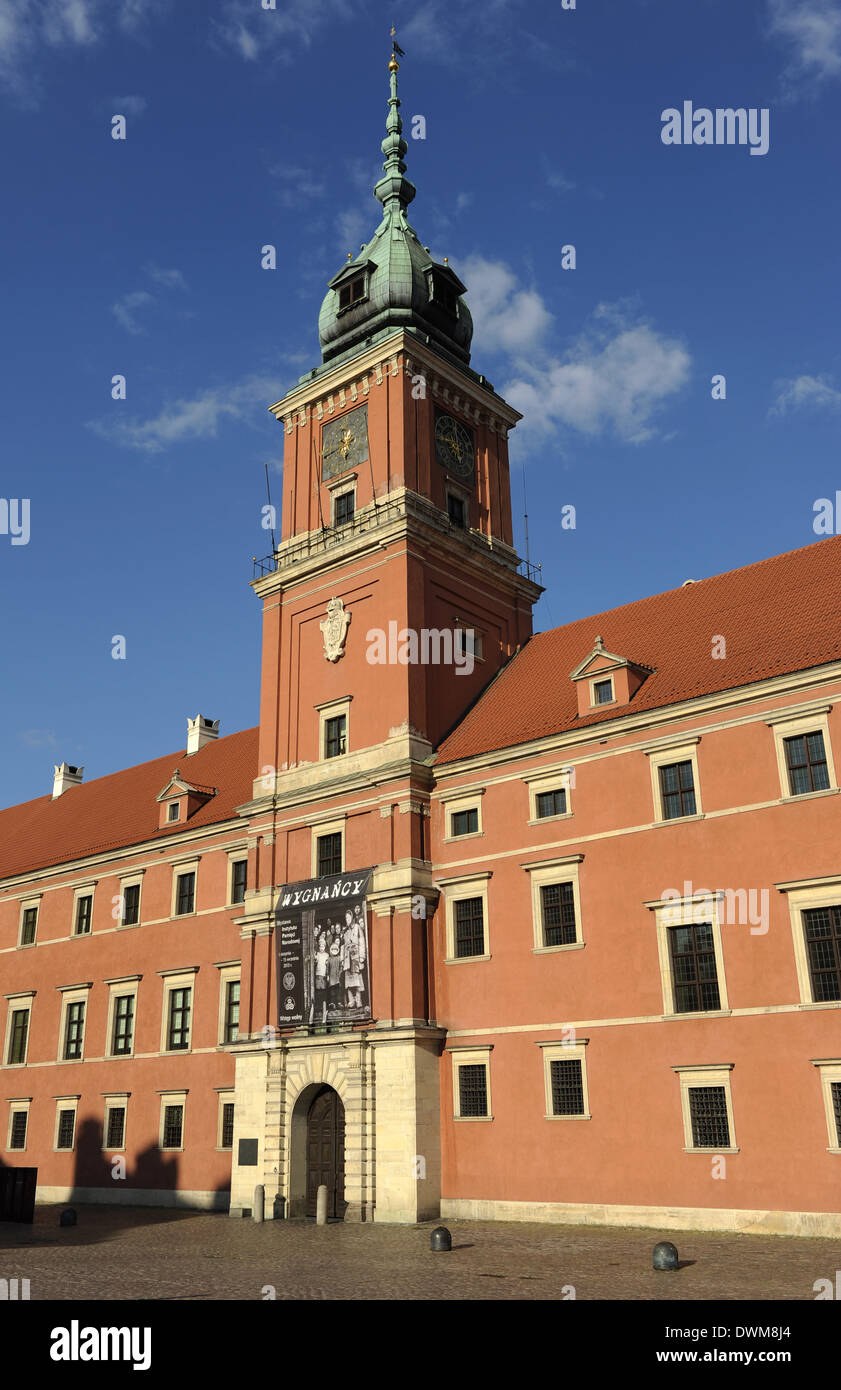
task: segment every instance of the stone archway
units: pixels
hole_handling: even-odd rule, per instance
[[[343,1220],[347,1209],[345,1197],[345,1109],[337,1089],[322,1083],[313,1083],[304,1087],[296,1099],[291,1118],[291,1140],[289,1186],[289,1213],[290,1217],[315,1216],[317,1187],[322,1184],[328,1189],[328,1218]]]

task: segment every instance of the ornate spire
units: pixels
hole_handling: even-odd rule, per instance
[[[416,194],[416,187],[405,177],[406,164],[403,159],[408,147],[402,136],[402,120],[399,113],[401,103],[398,96],[397,75],[400,69],[396,54],[397,47],[396,42],[388,66],[390,77],[389,110],[386,123],[387,134],[380,147],[386,158],[383,166],[384,176],[375,186],[374,195],[383,204],[386,213],[394,213],[398,205],[405,210]]]

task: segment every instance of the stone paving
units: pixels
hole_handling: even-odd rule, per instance
[[[39,1206],[32,1226],[0,1224],[0,1278],[29,1278],[31,1300],[261,1300],[265,1286],[273,1286],[278,1300],[562,1300],[573,1285],[577,1300],[815,1300],[814,1281],[834,1277],[841,1260],[838,1242],[827,1240],[509,1223],[449,1222],[454,1247],[451,1253],[431,1253],[428,1240],[435,1223],[409,1227],[330,1224],[321,1228],[303,1221],[255,1223],[219,1214],[78,1206],[78,1227],[59,1229],[60,1207]],[[675,1242],[683,1266],[675,1274],[651,1270],[651,1251],[658,1238]]]

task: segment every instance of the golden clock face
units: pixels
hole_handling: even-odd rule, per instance
[[[363,405],[342,415],[324,426],[322,437],[322,479],[326,480],[338,475],[364,462],[368,458],[367,405]]]
[[[435,428],[435,450],[437,459],[448,471],[461,478],[472,478],[475,465],[475,445],[473,432],[468,427],[442,411],[436,411]]]

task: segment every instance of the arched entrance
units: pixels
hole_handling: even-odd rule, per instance
[[[331,1087],[324,1085],[316,1092],[307,1112],[306,1125],[306,1177],[305,1214],[312,1217],[316,1216],[317,1190],[320,1185],[326,1185],[328,1194],[327,1209],[328,1218],[343,1219],[346,1208],[344,1189],[345,1139],[345,1121],[344,1106],[338,1093]]]

